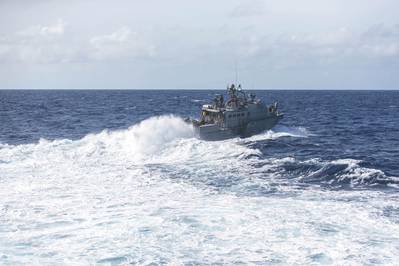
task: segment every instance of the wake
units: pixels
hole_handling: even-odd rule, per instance
[[[178,153],[187,153],[187,149],[192,151],[196,151],[201,156],[206,156],[210,154],[230,157],[231,153],[236,154],[241,152],[241,155],[248,155],[248,153],[258,153],[260,152],[241,145],[243,140],[238,138],[215,142],[208,142],[195,139],[194,129],[181,118],[173,115],[163,115],[149,118],[124,130],[111,131],[105,130],[99,133],[87,135],[81,139],[77,140],[62,139],[50,141],[45,139],[40,139],[38,143],[16,145],[0,144],[0,163],[18,161],[29,159],[34,159],[43,160],[52,156],[59,157],[63,156],[67,159],[86,159],[96,157],[110,156],[114,159],[120,157],[129,157],[135,161],[141,161],[167,153],[173,154]],[[244,139],[244,142],[278,138],[287,136],[296,137],[306,137],[310,135],[305,128],[292,128],[280,126],[273,131],[270,131]],[[197,157],[196,154],[187,154],[186,157]],[[197,149],[200,146],[202,147],[202,152]]]
[[[394,185],[399,183],[398,179],[389,176],[377,169],[362,167],[360,161],[348,159],[344,160],[326,161],[315,159],[304,161],[297,160],[293,158],[265,158],[262,152],[247,143],[284,137],[305,138],[313,135],[304,128],[296,127],[277,126],[272,130],[244,139],[237,138],[220,141],[207,142],[195,138],[194,129],[181,118],[170,115],[149,118],[124,130],[112,131],[105,130],[96,134],[89,134],[79,140],[71,140],[65,139],[50,141],[43,139],[34,144],[12,145],[0,145],[0,178],[9,178],[35,176],[80,176],[84,173],[90,177],[93,172],[102,171],[109,172],[118,169],[122,172],[127,168],[140,172],[150,170],[153,174],[159,170],[167,170],[174,176],[178,176],[189,179],[195,179],[203,183],[212,183],[231,182],[232,177],[238,185],[240,182],[252,184],[259,177],[259,182],[278,182],[292,178],[302,183],[309,183],[326,184],[334,187],[349,186]]]

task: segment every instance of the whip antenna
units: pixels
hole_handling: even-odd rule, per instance
[[[235,83],[238,84],[238,73],[237,64],[237,60],[235,60]]]

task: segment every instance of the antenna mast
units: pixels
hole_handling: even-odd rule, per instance
[[[237,63],[237,59],[235,59],[234,62],[234,69],[236,77],[236,83],[235,81],[236,85],[238,82],[238,78]]]
[[[236,86],[238,83],[238,75],[237,64],[237,60],[235,60],[235,80]]]

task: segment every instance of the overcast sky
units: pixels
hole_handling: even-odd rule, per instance
[[[356,89],[399,89],[399,0],[219,0],[113,0],[0,0],[0,88],[158,88],[223,88],[230,82],[235,82],[237,69],[239,81],[247,88]]]

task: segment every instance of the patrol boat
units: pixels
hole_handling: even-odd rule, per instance
[[[273,128],[283,116],[277,109],[277,102],[269,106],[266,105],[252,93],[246,94],[239,85],[233,84],[227,87],[229,98],[225,103],[223,95],[216,96],[212,104],[207,104],[203,105],[201,115],[199,120],[187,118],[186,121],[192,124],[198,137],[204,140],[222,140],[235,137],[248,137],[266,130]]]

